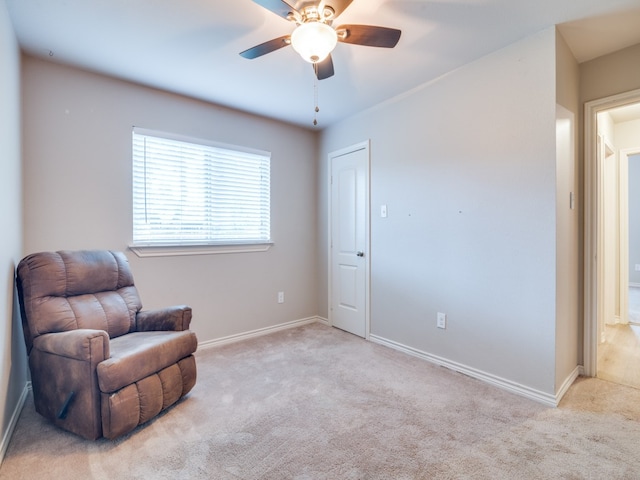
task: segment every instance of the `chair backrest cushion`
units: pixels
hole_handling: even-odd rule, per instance
[[[27,349],[31,349],[33,339],[42,334],[66,331],[76,329],[96,329],[106,331],[111,338],[125,334],[134,329],[136,314],[142,307],[128,262],[124,254],[120,252],[97,250],[89,251],[67,251],[35,253],[26,257],[19,263],[17,271],[18,290]]]

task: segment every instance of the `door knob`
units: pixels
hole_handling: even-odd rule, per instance
[[[364,257],[364,253],[363,251],[359,251],[355,254],[359,257]]]

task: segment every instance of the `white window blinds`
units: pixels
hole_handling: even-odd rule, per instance
[[[270,243],[270,153],[212,144],[206,141],[188,139],[172,135],[134,128],[133,133],[133,244],[140,246],[149,246],[239,244]]]

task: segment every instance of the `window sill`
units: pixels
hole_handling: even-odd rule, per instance
[[[132,245],[128,248],[138,256],[142,258],[147,257],[181,256],[194,255],[229,254],[263,252],[268,250],[273,245],[272,241],[267,243],[251,244],[206,245],[147,246],[143,245]]]

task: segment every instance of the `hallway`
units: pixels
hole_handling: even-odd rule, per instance
[[[597,376],[602,379],[629,386],[640,388],[640,325],[627,324],[606,325],[606,343],[598,345],[598,353]]]

